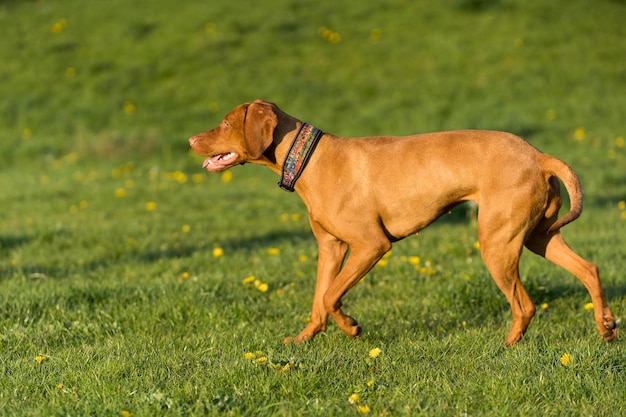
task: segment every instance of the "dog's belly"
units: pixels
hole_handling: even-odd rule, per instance
[[[448,199],[444,201],[432,201],[426,204],[417,202],[413,205],[409,204],[401,210],[396,210],[381,216],[381,222],[385,233],[392,242],[400,240],[408,236],[419,232],[434,222],[442,216],[449,213],[453,208],[462,203],[473,199],[464,197],[460,198]]]

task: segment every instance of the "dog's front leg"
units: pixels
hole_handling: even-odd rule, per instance
[[[328,313],[324,306],[324,296],[333,281],[340,271],[349,246],[328,233],[316,223],[311,221],[312,228],[318,242],[318,257],[317,278],[311,314],[310,321],[303,331],[297,336],[293,338],[289,337],[284,339],[284,343],[295,342],[297,343],[311,339],[318,333],[326,330],[328,318]]]
[[[349,336],[353,338],[358,337],[361,332],[361,327],[356,320],[344,313],[341,309],[342,304],[341,299],[382,257],[387,251],[391,249],[391,243],[385,238],[377,240],[373,239],[358,245],[353,245],[350,247],[351,251],[345,264],[324,295],[323,300],[324,306],[326,310],[335,321],[341,330]]]

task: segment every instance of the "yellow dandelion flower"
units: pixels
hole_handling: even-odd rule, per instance
[[[121,410],[119,414],[120,416],[121,417],[131,417],[133,415],[130,411],[126,410]]]
[[[204,181],[205,177],[203,174],[196,174],[192,175],[192,182],[196,183],[200,183]]]
[[[382,31],[378,28],[375,28],[370,31],[369,40],[370,43],[378,43],[380,40],[382,35]]]
[[[348,402],[351,404],[356,404],[358,403],[360,399],[358,394],[356,393],[352,393],[348,398]]]
[[[252,352],[245,352],[244,354],[244,358],[247,360],[251,360],[255,358],[256,356],[256,354]]]
[[[156,210],[157,205],[156,202],[152,201],[150,201],[145,204],[145,209],[148,211],[152,211]]]
[[[368,380],[366,384],[368,388],[369,386],[370,388],[374,386],[375,382],[374,380],[369,380],[369,382]]]
[[[267,250],[267,254],[271,256],[275,256],[279,254],[280,252],[281,251],[277,248],[270,248],[268,249]]]
[[[616,155],[616,151],[613,149],[609,149],[607,152],[607,157],[610,159],[615,159]]]
[[[62,383],[60,383],[56,385],[57,390],[62,390],[64,388],[64,384]]]
[[[264,293],[268,291],[269,287],[267,283],[264,283],[258,280],[257,280],[254,282],[255,286],[259,291]]]
[[[182,184],[187,182],[187,176],[184,172],[180,171],[176,171],[169,174],[170,178],[179,183]]]
[[[76,152],[71,152],[63,156],[63,160],[69,163],[75,163],[79,158],[79,154]],[[80,176],[82,174],[78,173],[76,173]]]
[[[338,43],[342,40],[340,34],[326,27],[321,27],[318,31],[318,32],[322,38],[331,43]]]
[[[22,138],[23,140],[27,140],[31,138],[32,136],[32,130],[29,128],[24,128],[22,131]]]
[[[418,256],[409,256],[408,259],[408,263],[412,265],[418,265],[421,261],[420,257]]]
[[[626,211],[622,211],[620,215],[620,217],[622,220],[626,220]]]
[[[212,256],[216,258],[223,256],[223,249],[220,247],[215,247],[212,252]]]
[[[258,358],[257,358],[253,361],[256,363],[263,363],[267,362],[268,358],[263,356]]]
[[[547,310],[549,307],[548,303],[542,303],[540,307],[543,310]]]
[[[560,361],[563,366],[569,366],[571,363],[573,358],[571,354],[567,353],[566,353],[561,356]]]
[[[33,359],[39,364],[40,364],[48,359],[46,356],[42,355],[38,355]]]
[[[281,222],[287,222],[289,219],[289,215],[286,213],[284,213],[279,216],[280,223]]]
[[[115,197],[120,198],[124,198],[126,195],[126,190],[123,188],[117,188],[114,193]]]
[[[382,267],[384,267],[388,265],[388,261],[386,259],[382,259],[378,261],[376,265]]]
[[[586,136],[584,128],[580,127],[574,131],[574,138],[577,140],[582,141],[584,140]]]
[[[68,67],[65,71],[65,77],[68,79],[74,78],[76,74],[76,69],[73,67]]]
[[[369,406],[365,405],[360,405],[356,407],[358,408],[357,409],[360,414],[366,414],[370,412],[371,411]]]
[[[82,209],[84,209],[88,207],[88,202],[85,200],[81,200],[79,203],[79,207]]]
[[[619,148],[623,148],[625,146],[625,142],[624,138],[620,136],[615,139],[615,146]]]
[[[124,112],[129,115],[131,115],[135,113],[136,112],[136,108],[135,104],[128,100],[124,102],[122,107]]]
[[[591,302],[587,303],[583,306],[584,311],[585,310],[593,310],[594,308],[593,303]]]
[[[188,224],[184,224],[181,228],[181,231],[184,233],[189,233],[190,231],[190,226]]]
[[[66,26],[68,20],[64,19],[60,19],[60,20],[54,23],[50,28],[50,32],[53,34],[58,34],[62,32]]]
[[[226,171],[221,174],[221,181],[225,183],[227,183],[231,181],[233,177],[233,175],[231,171]]]
[[[480,242],[478,241],[476,241],[473,245],[475,249],[480,249]]]
[[[189,274],[188,272],[184,272],[178,277],[178,281],[180,282],[184,282],[183,281],[188,279],[190,275]]]
[[[209,22],[205,24],[205,32],[210,35],[214,35],[217,31],[217,27],[215,23],[211,22]]]
[[[249,276],[245,278],[244,278],[242,282],[244,284],[248,284],[254,282],[256,280],[255,276]]]
[[[383,351],[379,348],[375,348],[369,351],[369,356],[372,358],[377,358],[382,352]]]
[[[427,267],[415,267],[416,270],[423,274],[428,275],[432,275],[436,274],[437,271],[434,269],[430,267],[426,266]]]
[[[299,262],[306,262],[308,260],[308,256],[303,254],[300,254],[298,258]]]
[[[298,213],[292,213],[290,217],[293,222],[297,222],[300,221],[301,217],[302,216]]]
[[[620,210],[625,210],[626,208],[626,201],[622,201],[624,200],[620,201],[619,201],[617,205]]]

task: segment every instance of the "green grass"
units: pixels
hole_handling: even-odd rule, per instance
[[[344,299],[346,310],[365,327],[360,340],[349,340],[334,326],[304,346],[282,346],[283,336],[298,334],[308,317],[316,268],[316,247],[299,197],[280,191],[273,173],[250,165],[233,169],[231,177],[203,173],[200,159],[189,153],[186,138],[215,125],[233,106],[258,98],[274,101],[286,111],[330,132],[343,135],[402,134],[457,128],[505,129],[521,135],[543,150],[569,162],[581,177],[586,195],[584,215],[563,231],[574,250],[598,264],[612,311],[621,318],[626,308],[626,208],[626,155],[625,138],[626,57],[623,1],[453,0],[442,2],[383,1],[373,2],[273,0],[246,5],[235,2],[106,1],[102,2],[13,0],[0,2],[0,293],[0,415],[247,415],[340,416],[360,414],[348,398],[355,393],[371,415],[437,415],[609,416],[625,414],[626,365],[623,339],[605,346],[595,330],[587,292],[574,277],[527,252],[521,261],[524,283],[539,311],[522,343],[511,349],[501,347],[511,321],[509,308],[480,261],[474,220],[461,208],[420,234],[395,245],[385,266],[378,266]],[[241,281],[250,276],[268,285],[267,293]],[[376,359],[368,357],[374,347],[383,351]],[[573,358],[567,367],[560,363],[565,353]],[[419,256],[421,271],[407,261]]]

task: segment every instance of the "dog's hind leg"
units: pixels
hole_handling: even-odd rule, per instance
[[[481,255],[492,277],[509,302],[513,315],[511,329],[505,341],[505,345],[508,347],[515,345],[523,336],[535,313],[536,309],[523,286],[519,274],[519,250],[516,244],[511,243],[508,245],[486,245],[481,242]]]
[[[506,298],[510,305],[512,313],[512,323],[510,331],[504,343],[508,347],[515,345],[523,336],[535,313],[536,309],[523,286],[519,274],[519,264],[525,233],[524,225],[519,226],[512,222],[511,218],[502,213],[494,213],[491,217],[487,214],[490,210],[479,209],[478,222],[478,230],[481,256],[485,263],[493,279]]]
[[[615,319],[607,304],[602,288],[598,270],[596,265],[580,257],[567,245],[560,232],[553,233],[548,235],[541,228],[534,231],[525,244],[531,251],[544,257],[555,264],[562,267],[577,277],[584,285],[591,296],[594,308],[594,317],[598,329],[604,341],[611,341],[615,339],[617,335],[617,328]]]

